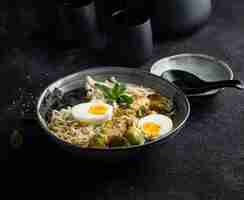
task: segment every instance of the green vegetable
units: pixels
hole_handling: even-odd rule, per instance
[[[127,131],[126,135],[125,135],[128,140],[129,141],[131,145],[137,145],[144,144],[145,140],[144,136],[141,131],[141,130],[137,128],[132,126],[133,127],[129,127],[129,129]]]
[[[111,147],[128,146],[130,145],[128,144],[130,144],[126,138],[118,136],[114,136],[112,137],[111,138],[109,143]]]
[[[124,94],[120,96],[119,95],[118,102],[119,103],[124,103],[128,105],[132,104],[133,102],[133,98],[130,96]]]
[[[126,91],[127,89],[125,84],[117,82],[114,82],[114,84],[112,88],[110,88],[102,84],[96,83],[95,85],[98,89],[102,91],[105,98],[110,101],[113,102],[117,102],[119,104],[126,104],[128,106],[133,103],[133,98],[126,93]]]
[[[90,148],[91,147],[103,148],[106,147],[107,141],[107,137],[105,135],[101,134],[98,134],[94,136],[91,140],[89,144]]]
[[[119,86],[119,92],[121,93],[125,93],[127,89],[125,84],[124,83],[120,83]]]
[[[139,110],[137,112],[137,117],[143,117],[144,116],[146,112],[146,108],[144,106],[140,106]]]
[[[114,100],[114,97],[110,88],[104,85],[96,83],[95,85],[98,89],[102,91],[105,98],[112,100]]]
[[[114,85],[114,86],[111,90],[112,93],[114,97],[116,97],[120,95],[120,87],[119,83],[116,82]]]

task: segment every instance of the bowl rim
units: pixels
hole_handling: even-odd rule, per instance
[[[125,150],[136,149],[149,146],[163,141],[167,139],[172,136],[176,135],[183,127],[188,119],[190,115],[190,104],[188,99],[186,95],[177,87],[173,84],[166,80],[162,79],[158,76],[147,71],[140,69],[139,68],[140,71],[138,72],[138,68],[125,67],[111,66],[104,66],[96,67],[98,66],[94,67],[91,67],[65,76],[58,79],[47,86],[41,93],[41,94],[38,99],[36,107],[36,111],[37,119],[40,125],[47,135],[51,137],[53,139],[58,143],[64,144],[64,145],[77,148],[82,151],[88,150],[91,151],[116,151]],[[95,69],[104,71],[105,70],[109,70],[107,71],[114,70],[122,71],[124,70],[132,72],[147,74],[147,76],[150,76],[162,82],[167,82],[167,84],[174,88],[183,98],[182,100],[185,102],[186,106],[186,110],[185,118],[180,122],[178,126],[171,130],[167,135],[160,137],[156,139],[140,145],[135,145],[122,147],[104,148],[89,147],[83,148],[78,145],[69,143],[60,139],[56,136],[47,128],[46,123],[46,122],[41,115],[39,111],[39,109],[46,94],[49,90],[50,87],[52,87],[58,83],[65,79],[68,79],[73,76],[76,76],[82,73],[88,73],[86,72],[97,70]]]
[[[228,64],[222,60],[219,59],[215,57],[204,54],[194,53],[181,53],[183,54],[178,54],[162,58],[153,63],[150,69],[150,73],[154,74],[161,77],[161,75],[164,71],[165,70],[160,70],[160,66],[164,64],[166,62],[168,62],[175,59],[185,57],[194,57],[203,58],[207,60],[215,63],[222,67],[228,74],[228,78],[229,80],[233,80],[234,79],[234,75],[232,70]],[[224,88],[220,89],[212,90],[210,90],[207,92],[195,94],[189,94],[186,96],[190,97],[194,97],[194,96],[198,97],[203,96],[207,96],[215,94],[222,90],[224,90]]]
[[[212,62],[214,62],[222,66],[228,73],[230,77],[229,78],[231,81],[234,77],[234,75],[232,70],[228,64],[222,60],[215,57],[204,54],[194,53],[185,53],[181,54],[178,54],[166,57],[164,57],[160,59],[153,63],[150,69],[150,73],[160,76],[157,72],[156,74],[156,68],[157,70],[158,66],[164,62],[178,58],[187,57],[196,57],[203,58]]]

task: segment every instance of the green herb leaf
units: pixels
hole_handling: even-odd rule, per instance
[[[120,96],[118,101],[120,102],[118,103],[125,103],[129,105],[133,103],[133,98],[132,97],[125,94],[124,94]]]
[[[114,82],[113,88],[110,88],[102,84],[96,83],[95,86],[102,91],[105,98],[110,101],[115,101],[120,104],[125,104],[129,105],[133,103],[133,98],[130,96],[126,94],[126,92],[127,88],[125,84],[117,82]]]
[[[112,93],[113,95],[116,99],[119,98],[120,94],[120,87],[119,83],[116,82],[114,85],[114,87],[112,89]]]
[[[111,99],[114,100],[114,96],[113,96],[110,88],[104,85],[96,83],[95,85],[98,89],[102,91],[105,98]]]
[[[125,84],[124,83],[120,83],[119,87],[119,91],[121,94],[126,92],[127,88]]]

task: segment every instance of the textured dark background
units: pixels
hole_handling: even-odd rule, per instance
[[[20,121],[19,116],[33,110],[36,98],[45,86],[58,78],[89,66],[114,64],[107,60],[100,60],[101,52],[88,51],[87,49],[76,49],[61,48],[45,39],[55,30],[55,23],[57,19],[55,8],[55,2],[33,1],[29,0],[15,1],[0,1],[0,89],[1,93],[0,102],[0,154],[1,166],[7,165],[7,169],[0,171],[7,175],[6,182],[1,175],[1,180],[5,186],[0,192],[8,191],[5,199],[11,199],[15,196],[19,199],[35,199],[39,197],[43,199],[59,198],[78,199],[117,199],[159,200],[163,199],[176,200],[227,200],[231,199],[240,200],[244,199],[244,107],[243,103],[244,93],[236,90],[227,89],[221,93],[211,98],[192,100],[192,111],[190,119],[182,133],[169,143],[163,146],[160,152],[137,163],[122,163],[118,166],[102,166],[98,163],[93,166],[87,165],[80,160],[73,159],[68,155],[60,151],[46,140],[37,124],[32,121]],[[215,4],[213,13],[207,26],[192,35],[178,39],[156,42],[153,57],[141,67],[148,70],[152,63],[162,57],[186,52],[208,54],[224,60],[231,66],[236,78],[244,78],[244,0],[225,1],[217,0]],[[14,150],[10,144],[10,136],[16,128],[23,137],[23,145],[18,149]]]

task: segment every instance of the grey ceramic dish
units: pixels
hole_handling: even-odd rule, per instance
[[[160,76],[166,71],[171,70],[181,70],[189,72],[197,76],[202,79],[202,80],[212,82],[210,81],[232,80],[234,76],[232,71],[230,67],[224,62],[216,58],[206,55],[201,54],[197,54],[185,53],[186,54],[181,54],[163,58],[154,63],[151,68],[151,73]],[[215,94],[221,90],[211,90],[207,92],[191,95],[188,96],[206,96]]]
[[[190,110],[190,106],[187,98],[179,89],[169,82],[147,72],[142,71],[137,69],[117,67],[100,67],[98,68],[93,68],[89,69],[70,75],[58,80],[47,87],[43,92],[40,97],[38,101],[37,108],[37,116],[40,123],[42,127],[47,134],[54,142],[60,145],[65,149],[79,156],[91,158],[97,160],[97,159],[106,160],[120,160],[132,157],[138,156],[138,154],[142,155],[142,152],[146,150],[154,149],[150,147],[159,146],[155,144],[161,144],[167,142],[171,138],[179,133],[189,116]],[[167,96],[173,99],[176,105],[177,112],[175,118],[173,119],[174,123],[174,127],[172,131],[168,133],[168,135],[162,138],[162,137],[154,141],[149,142],[143,145],[116,148],[108,149],[86,148],[81,148],[76,145],[69,144],[59,139],[55,136],[48,130],[46,118],[47,112],[50,107],[50,98],[48,104],[46,99],[50,97],[55,89],[56,88],[60,89],[64,94],[78,88],[83,88],[85,83],[85,78],[88,74],[98,80],[102,81],[114,76],[120,81],[128,83],[132,83],[155,89],[163,95]]]

